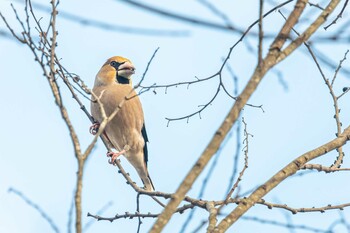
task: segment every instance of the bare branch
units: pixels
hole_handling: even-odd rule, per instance
[[[343,14],[343,13],[347,5],[349,0],[345,0],[343,7],[340,12],[337,16],[328,26],[324,27],[325,31],[326,30],[331,26],[335,24],[336,24],[336,23],[340,17],[341,19]]]
[[[73,232],[71,231],[73,220],[73,215],[75,200],[74,195],[76,191],[74,189],[73,195],[70,206],[68,213],[67,231],[69,233]]]
[[[214,14],[216,15],[223,20],[224,23],[225,21],[226,26],[234,27],[233,26],[233,24],[227,15],[226,15],[221,11],[214,5],[208,1],[206,0],[196,0],[208,9]]]
[[[338,65],[339,64],[335,64],[332,60],[327,57],[327,54],[323,53],[322,51],[318,49],[314,46],[311,45],[313,44],[309,44],[309,45],[312,49],[314,53],[319,60],[324,65],[325,65],[331,69],[337,69]],[[343,66],[341,70],[340,68],[340,72],[346,75],[345,77],[348,77],[350,74],[350,70],[344,67]],[[303,52],[306,53],[308,53],[308,51]],[[349,22],[350,24],[350,21]]]
[[[349,50],[347,50],[344,55],[343,59],[341,59],[338,66],[335,71],[331,84],[332,87],[333,85],[335,80],[337,76],[339,71],[342,67],[343,62],[347,59],[347,55],[349,52]]]
[[[336,121],[337,131],[336,135],[339,135],[341,132],[341,124],[339,114],[340,110],[338,104],[337,97],[334,92],[333,88],[333,84],[335,80],[337,74],[343,61],[347,58],[345,57],[343,58],[335,72],[335,74],[332,80],[332,82],[329,82],[329,79],[327,79],[318,61],[311,48],[308,44],[307,41],[303,42],[303,43],[307,48],[315,63],[324,81],[327,86],[332,97],[335,113],[334,117]],[[338,156],[335,162],[331,166],[331,168],[339,168],[341,165],[343,161],[344,153],[341,146],[340,148],[337,148],[338,154]],[[292,30],[300,37],[300,34],[293,28]],[[283,14],[279,11],[280,14],[285,18]]]
[[[350,168],[339,168],[335,166],[330,166],[332,167],[326,166],[324,166],[320,164],[306,164],[300,169],[309,170],[316,170],[320,172],[322,171],[326,173],[336,172],[341,171],[350,171]]]
[[[140,203],[139,198],[140,200],[140,195],[138,192],[137,196],[136,201],[137,199],[137,204],[136,213],[140,213]],[[137,233],[139,233],[141,228],[142,221],[140,216],[138,216],[138,226]]]
[[[143,74],[141,79],[140,80],[137,85],[135,85],[134,89],[135,87],[135,89],[141,86],[142,82],[143,82],[146,75],[150,66],[150,65],[152,62],[155,56],[159,49],[159,46],[154,52],[149,61],[147,64],[146,68]]]
[[[92,27],[110,31],[132,34],[136,34],[148,36],[155,36],[178,37],[185,37],[190,35],[189,31],[183,30],[179,30],[157,29],[153,29],[149,28],[149,29],[134,27],[122,25],[118,25],[114,23],[112,24],[97,20],[94,20],[90,18],[79,16],[75,13],[75,14],[60,10],[60,18],[79,24],[86,27]],[[44,12],[51,13],[51,8],[39,3],[31,2],[32,6],[36,9]],[[15,0],[16,2],[23,3],[23,0]]]
[[[332,233],[332,231],[324,230],[318,228],[310,227],[305,225],[301,225],[286,223],[282,223],[277,221],[265,219],[260,218],[251,216],[242,216],[242,219],[245,220],[257,222],[263,224],[270,224],[270,225],[283,227],[289,229],[298,229],[312,232],[317,233]]]
[[[52,219],[39,205],[35,203],[27,197],[21,192],[11,187],[8,191],[9,193],[13,193],[19,197],[29,205],[27,206],[29,206],[36,210],[49,225],[54,232],[59,233],[60,231],[59,229]]]
[[[337,99],[341,98],[343,96],[349,92],[350,91],[350,87],[344,87],[343,89],[343,93],[338,96]]]
[[[225,25],[218,24],[200,19],[193,18],[176,13],[160,9],[150,5],[136,1],[132,0],[118,0],[118,1],[132,5],[143,10],[144,10],[166,17],[193,24],[200,26],[221,30],[243,34],[243,38],[247,33],[247,31],[244,31],[233,26],[231,24]],[[262,16],[264,17],[275,11],[277,9],[293,1],[294,0],[288,0],[284,2],[273,8],[269,11]],[[258,20],[247,30],[249,31],[259,20]]]
[[[245,105],[252,94],[254,92],[268,70],[277,63],[276,57],[277,49],[269,52],[268,56],[264,60],[264,66],[256,68],[251,78],[233,106],[204,151],[197,161],[188,173],[185,178],[176,191],[171,200],[150,230],[151,233],[155,233],[161,231],[172,215],[179,204],[183,199],[190,188],[209,161],[219,148],[221,143],[227,135],[233,125],[236,121],[242,109]],[[288,35],[291,29],[297,21],[306,4],[302,1],[302,5],[299,0],[294,10],[290,15],[294,15],[288,19],[287,22],[281,30],[278,37],[273,43],[271,47],[275,49],[281,48],[286,40],[284,35]],[[231,47],[230,51],[224,63],[227,61],[232,51],[233,47]]]
[[[4,22],[6,26],[10,31],[13,37],[15,37],[15,39],[21,43],[25,44],[26,43],[26,39],[24,38],[25,37],[21,38],[14,32],[12,28],[8,23],[6,19],[2,14],[0,10],[0,16]],[[0,35],[5,37],[8,38],[12,38],[11,35],[6,32],[1,30],[0,33]]]
[[[284,223],[277,221],[266,219],[256,217],[252,216],[242,216],[241,220],[251,221],[256,222],[262,224],[267,224],[275,226],[282,227],[288,229],[293,229],[297,230],[298,229],[306,231],[308,231],[316,233],[332,233],[332,231],[330,230],[325,230],[317,228],[311,227],[305,225],[301,225],[288,223]],[[209,222],[207,220],[203,220],[192,232],[193,233],[200,233],[202,228]],[[220,216],[225,216],[226,214],[222,213],[224,214],[220,214]]]
[[[249,136],[253,137],[254,136],[247,132],[247,125],[243,118],[242,117],[242,121],[244,125],[244,135],[245,137],[243,141],[243,144],[245,144],[244,149],[243,147],[244,153],[244,164],[243,168],[239,174],[239,175],[235,183],[227,195],[225,199],[225,202],[227,202],[231,197],[233,193],[236,189],[241,181],[245,171],[248,167],[248,159],[249,141]]]
[[[230,213],[218,226],[219,231],[226,229],[231,225],[241,216],[254,204],[265,195],[285,179],[298,171],[304,165],[308,162],[329,152],[344,145],[350,138],[350,126],[348,126],[337,138],[323,145],[300,156],[291,162],[262,185],[247,198],[243,201],[245,202],[239,204],[237,208]]]
[[[233,131],[231,131],[224,141],[216,154],[210,167],[204,179],[203,180],[200,191],[197,197],[197,199],[202,200],[205,191],[208,186],[209,181],[212,176],[213,173],[215,168],[216,168],[218,160],[220,157],[224,148],[225,148],[227,144],[230,140],[233,134]],[[197,209],[195,208],[193,208],[188,216],[186,220],[182,226],[180,230],[180,233],[184,233],[188,225],[192,219],[194,214]]]
[[[236,176],[238,172],[238,161],[241,150],[241,131],[240,133],[241,127],[241,121],[239,121],[235,124],[237,124],[236,133],[236,149],[234,155],[233,164],[233,168],[231,176],[229,180],[229,183],[226,190],[225,195],[228,193],[229,193],[230,189],[233,187]],[[226,67],[229,73],[230,73],[234,83],[234,91],[233,93],[236,97],[238,94],[238,77],[234,74],[232,69],[231,66],[227,65]],[[231,135],[227,136],[230,137],[230,136]]]
[[[309,5],[313,7],[315,7],[323,11],[325,9],[323,8],[318,4],[315,4],[310,2],[308,2]]]
[[[267,206],[270,209],[274,208],[278,208],[290,211],[293,214],[301,213],[314,212],[319,212],[323,213],[328,210],[344,210],[344,208],[349,207],[350,207],[350,203],[346,203],[338,205],[332,205],[330,204],[326,206],[321,207],[317,207],[305,208],[306,207],[298,208],[294,208],[290,207],[285,204],[275,204],[267,202],[266,202],[263,200],[262,200],[257,203]]]
[[[156,218],[160,215],[158,214],[154,214],[150,213],[144,214],[137,211],[134,213],[125,212],[124,214],[117,214],[113,217],[104,217],[97,215],[99,214],[93,215],[95,214],[88,213],[87,216],[90,217],[94,218],[99,221],[108,221],[112,222],[116,220],[122,219],[145,218]],[[184,205],[176,210],[177,213],[183,213],[185,210],[190,209],[194,207],[194,205],[190,204],[186,204],[188,205]]]
[[[336,7],[339,4],[340,0],[332,0],[325,9],[309,27],[296,39],[291,42],[284,50],[279,53],[279,56],[277,60],[278,62],[282,61],[285,58],[301,45],[302,43],[306,41],[310,38],[312,34],[314,34],[319,27],[326,21],[328,17],[333,11]],[[293,28],[294,24],[290,26]]]
[[[205,0],[198,0],[206,7],[225,21],[227,25],[220,25],[221,29],[242,33],[241,37],[229,50],[217,72],[213,75],[205,78],[165,85],[141,86],[151,63],[159,48],[155,50],[149,61],[140,81],[132,90],[142,87],[138,95],[144,92],[158,88],[166,88],[182,85],[196,84],[212,79],[216,79],[217,87],[214,95],[206,104],[199,106],[200,110],[179,118],[165,118],[169,121],[187,119],[198,114],[201,118],[201,112],[212,104],[221,91],[235,101],[221,125],[216,131],[209,143],[178,188],[175,193],[149,192],[137,186],[130,176],[122,167],[119,160],[115,161],[116,165],[128,184],[132,187],[137,194],[137,208],[135,213],[127,213],[110,217],[100,217],[100,211],[95,215],[88,214],[88,216],[100,220],[112,221],[123,218],[131,219],[137,218],[139,222],[138,227],[138,233],[142,223],[141,218],[157,218],[150,232],[160,232],[173,214],[195,209],[200,209],[204,212],[209,210],[209,219],[202,224],[208,223],[208,232],[224,232],[253,205],[263,205],[269,208],[278,208],[286,210],[292,213],[307,212],[323,212],[327,210],[340,209],[350,206],[349,202],[339,205],[329,205],[324,207],[300,208],[293,208],[286,205],[270,203],[266,202],[261,198],[285,179],[301,169],[315,169],[326,172],[345,171],[350,171],[350,168],[338,168],[342,163],[343,154],[342,147],[350,138],[350,125],[343,132],[339,116],[340,109],[337,104],[337,100],[348,92],[350,88],[345,87],[339,97],[334,94],[333,88],[338,72],[342,72],[341,66],[346,58],[347,52],[337,67],[331,82],[326,78],[307,41],[310,37],[328,17],[339,2],[339,0],[332,0],[326,9],[314,4],[308,4],[323,11],[312,25],[308,28],[287,46],[284,46],[290,37],[290,33],[296,23],[301,21],[300,17],[308,1],[304,0],[298,0],[293,10],[275,39],[271,45],[267,55],[263,57],[263,41],[264,35],[262,23],[263,18],[275,10],[291,2],[291,0],[282,3],[263,15],[263,0],[260,0],[259,19],[249,26],[245,31],[234,28],[227,17]],[[240,116],[242,110],[246,105],[260,108],[264,111],[262,107],[248,104],[249,99],[256,90],[267,72],[299,47],[303,43],[308,47],[324,81],[330,90],[334,103],[337,128],[337,138],[317,148],[302,155],[294,160],[264,184],[255,190],[250,196],[245,198],[231,197],[234,192],[239,188],[242,177],[248,165],[248,140],[249,134],[246,129],[246,123],[244,128],[246,146],[244,150],[244,165],[235,181],[238,171],[236,163],[233,171],[227,197],[223,200],[202,200],[203,193],[209,178],[216,165],[217,158],[228,139],[233,133],[232,128]],[[48,81],[58,107],[68,129],[72,140],[78,165],[77,179],[75,197],[76,209],[76,232],[81,233],[82,229],[81,218],[81,211],[82,177],[85,163],[100,136],[108,151],[113,148],[120,149],[113,146],[104,133],[105,126],[118,112],[122,108],[124,103],[137,95],[129,93],[110,116],[106,116],[103,105],[98,96],[91,92],[80,77],[67,71],[56,54],[57,41],[56,18],[58,1],[51,1],[51,11],[49,23],[44,29],[40,23],[40,19],[36,19],[30,0],[25,1],[25,21],[20,19],[14,7],[14,13],[23,30],[22,38],[15,33],[0,12],[1,17],[10,31],[13,37],[30,48]],[[80,100],[79,92],[84,98],[90,99],[87,95],[91,94],[93,98],[99,105],[104,116],[98,133],[82,154],[79,141],[64,105],[59,87],[61,79],[87,117],[93,122],[94,120]],[[258,62],[250,79],[244,78],[248,81],[242,92],[238,93],[237,77],[231,73],[228,61],[234,49],[257,23],[259,27]],[[175,13],[171,13],[131,0],[121,0],[125,2],[155,12],[198,25],[215,28],[217,24],[180,15],[174,17]],[[185,196],[214,154],[217,155],[211,166],[202,186],[200,195],[197,199]],[[142,194],[150,197],[165,208],[161,214],[141,213],[139,199]],[[311,160],[329,152],[334,149],[338,149],[339,156],[331,168],[316,164],[306,164]],[[222,72],[225,66],[234,78],[235,90],[233,94],[224,86]],[[238,206],[217,225],[218,214],[223,205]],[[35,28],[39,35],[39,42],[34,42],[31,31],[30,16],[34,19]],[[170,199],[169,203],[165,206],[158,198]],[[341,16],[347,4],[347,0],[343,8],[335,21]],[[239,139],[240,126],[237,125],[237,139]],[[239,160],[239,154],[236,150],[235,161]],[[237,147],[240,148],[241,141],[237,141]],[[186,204],[178,207],[183,200]],[[68,233],[70,230],[70,223],[68,223]],[[72,205],[70,211],[74,210]]]
[[[146,4],[138,1],[130,0],[118,0],[121,2],[129,4],[139,8],[143,10],[149,11],[155,14],[158,14],[166,17],[171,18],[189,23],[191,23],[199,26],[203,26],[215,29],[226,30],[236,32],[240,32],[239,30],[234,27],[230,25],[223,25],[203,20],[193,18],[168,11],[163,10]]]
[[[97,211],[96,215],[100,215],[102,214],[114,204],[112,203],[114,202],[110,201],[104,205],[101,209]],[[91,220],[89,221],[84,225],[82,229],[84,233],[89,227],[90,229],[91,225],[96,221]]]
[[[259,3],[259,24],[258,22],[259,29],[258,46],[258,65],[260,68],[263,59],[262,55],[263,47],[263,38],[264,34],[263,29],[263,6],[264,0],[260,0]]]
[[[159,215],[157,214],[153,214],[149,213],[145,214],[137,213],[138,212],[133,213],[125,212],[126,213],[121,215],[117,214],[113,217],[103,217],[96,215],[95,215],[88,213],[87,215],[88,217],[92,217],[99,221],[104,220],[106,220],[112,222],[119,219],[127,219],[140,218],[155,218]]]
[[[208,233],[212,232],[212,229],[213,231],[215,227],[217,222],[217,210],[214,205],[214,201],[213,203],[212,201],[207,203],[207,209],[209,213],[209,217],[208,220],[209,224],[207,230]]]
[[[201,119],[201,112],[205,109],[210,105],[211,105],[218,95],[219,94],[221,85],[218,85],[217,89],[213,97],[207,103],[197,107],[202,107],[197,111],[195,112],[185,116],[176,118],[164,118],[169,121],[167,125],[169,125],[170,121],[176,121],[180,120],[187,119],[187,123],[189,122],[189,118],[193,116],[198,114],[200,119]]]

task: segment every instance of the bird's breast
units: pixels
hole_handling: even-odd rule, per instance
[[[115,86],[104,88],[97,88],[92,90],[99,99],[107,116],[109,116],[115,111],[117,111],[116,115],[113,117],[107,125],[105,130],[109,138],[117,150],[122,150],[125,146],[129,146],[131,150],[142,150],[145,143],[142,136],[141,131],[144,122],[143,113],[140,101],[135,92],[129,86],[115,85]],[[101,110],[96,100],[91,107],[93,117],[100,122],[103,120],[102,117]]]

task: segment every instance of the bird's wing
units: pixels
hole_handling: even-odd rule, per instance
[[[141,133],[144,140],[144,146],[143,150],[144,154],[144,160],[147,167],[148,157],[148,153],[147,142],[149,142],[148,140],[147,131],[146,133],[145,123],[144,123],[141,130]]]

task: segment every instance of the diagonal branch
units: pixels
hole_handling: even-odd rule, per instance
[[[264,196],[285,179],[290,176],[296,173],[304,165],[308,162],[329,152],[344,145],[350,138],[350,126],[348,126],[341,135],[331,141],[300,156],[291,162],[272,177],[255,191],[247,198],[242,202],[226,217],[220,223],[214,232],[223,232],[234,223],[249,209],[256,203]]]
[[[168,11],[166,11],[156,7],[139,2],[141,1],[127,0],[118,0],[124,3],[126,3],[147,11],[160,15],[182,21],[187,22],[198,25],[211,28],[223,30],[227,30],[236,32],[240,32],[239,30],[234,27],[230,25],[223,25],[208,21],[207,21],[200,19],[193,18]]]
[[[322,24],[326,21],[328,17],[334,10],[338,4],[339,4],[340,0],[332,0],[325,9],[309,27],[296,39],[289,44],[279,55],[278,57],[278,61],[280,61],[284,59],[296,49],[304,42],[309,39]]]
[[[340,12],[337,16],[330,24],[323,28],[326,30],[331,26],[335,24],[336,24],[337,20],[340,18],[342,18],[343,13],[347,5],[349,0],[345,0],[345,2],[343,6],[343,7]]]
[[[221,144],[237,119],[242,109],[256,89],[268,70],[277,63],[276,54],[283,45],[287,38],[291,29],[297,22],[302,12],[306,5],[305,1],[300,0],[296,4],[295,8],[272,45],[272,48],[278,49],[269,52],[268,56],[264,60],[263,66],[257,67],[247,85],[229,112],[204,151],[188,173],[178,188],[172,198],[150,230],[150,233],[160,232],[167,223],[180,203],[182,201],[194,182],[212,157],[218,150]],[[232,48],[231,48],[225,62],[229,58],[232,51]]]
[[[8,192],[16,194],[19,197],[23,200],[30,206],[33,208],[47,221],[54,232],[59,233],[60,231],[57,226],[52,219],[39,205],[35,203],[27,197],[21,192],[11,187],[12,188],[9,188]]]
[[[211,202],[208,202],[206,206],[207,206],[207,209],[209,213],[209,219],[208,217],[209,224],[207,229],[207,233],[208,231],[209,233],[215,228],[217,221],[217,213],[218,213],[217,209],[216,209],[213,201],[209,201]]]
[[[238,205],[228,216],[223,219],[217,227],[214,232],[224,232],[234,223],[259,200],[287,177],[293,174],[305,164],[312,159],[322,155],[345,144],[350,138],[350,126],[337,138],[329,143],[301,156],[292,162],[279,172],[247,198],[245,202]],[[276,56],[276,64],[289,55],[312,35],[321,25],[326,19],[328,15],[332,12],[339,2],[339,0],[332,0],[329,4],[316,20],[306,29],[304,33],[290,44],[286,49],[281,52],[279,52],[285,41],[286,31],[288,35],[296,23],[306,5],[306,1],[301,0],[297,2],[293,11],[288,18],[284,26],[271,46],[271,49],[266,59],[267,61],[270,56]]]
[[[336,123],[337,128],[337,132],[336,135],[340,134],[342,130],[341,128],[340,115],[339,117],[340,109],[338,103],[338,99],[334,92],[333,87],[334,82],[337,76],[338,71],[341,67],[342,61],[343,63],[346,58],[346,53],[343,58],[340,62],[336,70],[332,80],[331,83],[324,73],[316,57],[307,41],[303,42],[303,43],[307,49],[316,65],[322,78],[329,90],[330,94],[332,97],[335,114],[334,116]],[[340,148],[337,148],[338,156],[334,163],[330,166],[330,170],[336,171],[336,169],[340,167],[343,162],[344,153],[342,147],[338,147]],[[300,35],[293,27],[293,32],[300,36]],[[284,19],[285,17],[280,10],[279,12]],[[321,169],[325,172],[326,170]]]
[[[80,16],[75,13],[70,13],[66,11],[60,10],[59,14],[61,19],[64,19],[81,25],[87,27],[92,27],[110,31],[120,32],[122,33],[135,34],[147,36],[159,36],[180,37],[189,36],[190,32],[183,30],[178,30],[156,29],[146,28],[126,26],[121,24],[119,25],[115,23],[109,23],[97,20],[92,19],[88,17],[84,17]],[[51,8],[46,6],[42,4],[32,2],[34,9],[46,12],[51,13]],[[16,2],[23,3],[23,0],[15,0]]]

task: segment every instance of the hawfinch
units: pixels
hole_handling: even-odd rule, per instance
[[[112,158],[109,161],[112,165],[119,155],[123,154],[134,167],[139,175],[145,187],[144,188],[149,191],[154,191],[154,187],[148,172],[147,166],[148,156],[147,144],[148,140],[145,127],[143,110],[139,99],[132,85],[131,76],[135,73],[135,69],[130,60],[119,56],[115,56],[107,60],[97,74],[95,80],[94,86],[92,90],[95,97],[99,99],[107,116],[111,115],[118,107],[121,102],[125,101],[115,116],[110,121],[107,125],[104,132],[113,147],[119,151],[118,153],[111,152],[106,155]],[[91,129],[92,133],[96,133],[98,128],[98,123],[103,121],[99,104],[97,100],[93,98],[91,105],[91,112],[93,117],[97,123],[93,125]]]

